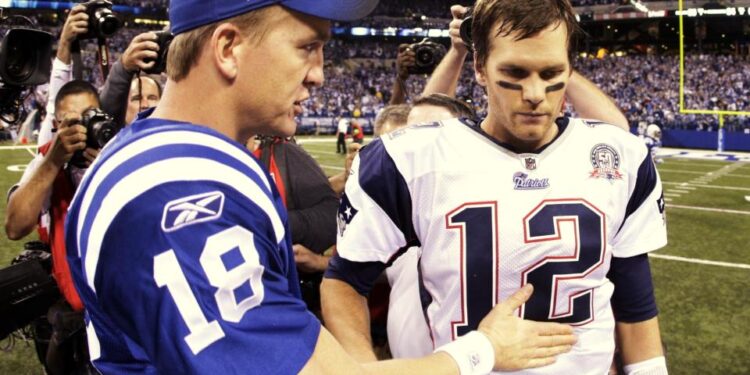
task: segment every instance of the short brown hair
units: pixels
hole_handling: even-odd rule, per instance
[[[223,23],[231,23],[236,25],[249,37],[254,38],[256,42],[261,41],[266,30],[262,27],[270,9],[275,8],[273,5],[239,15],[226,20],[220,21],[210,24],[176,35],[170,45],[167,60],[167,65],[166,72],[169,78],[174,81],[178,81],[186,77],[189,73],[191,68],[197,64],[199,56],[208,40],[219,25]]]
[[[391,122],[400,126],[406,126],[408,115],[410,110],[410,106],[405,104],[400,104],[398,105],[388,105],[381,110],[376,117],[374,124],[374,132],[379,135],[383,126],[387,122]]]
[[[438,93],[420,97],[413,101],[412,106],[413,107],[420,105],[430,105],[445,108],[456,117],[466,117],[473,120],[475,116],[475,113],[472,107],[467,103],[463,101],[444,94]]]
[[[486,61],[488,56],[492,38],[499,36],[507,36],[514,33],[518,35],[514,40],[522,40],[536,35],[548,27],[555,25],[564,25],[568,33],[568,51],[571,52],[574,39],[581,30],[577,22],[573,9],[569,0],[477,0],[472,13],[472,36],[477,62],[482,66]]]

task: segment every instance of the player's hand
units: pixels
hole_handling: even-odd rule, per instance
[[[398,53],[396,62],[398,75],[399,79],[406,80],[410,74],[408,69],[416,64],[416,57],[415,52],[411,49],[409,44],[401,44],[398,48]]]
[[[133,73],[139,70],[146,70],[153,67],[158,56],[159,45],[156,43],[157,37],[155,33],[151,32],[147,32],[136,35],[121,56],[122,64],[126,71]]]
[[[299,270],[306,273],[315,273],[324,272],[326,269],[328,264],[329,258],[315,253],[304,246],[299,244],[293,245],[293,250],[296,264]]]
[[[469,53],[466,45],[463,41],[460,35],[460,27],[462,23],[468,8],[460,5],[454,5],[450,8],[453,19],[449,24],[449,33],[451,40],[451,48],[452,48],[461,53]]]
[[[487,336],[492,343],[495,350],[495,364],[494,369],[500,371],[510,371],[543,366],[553,363],[558,355],[570,351],[577,340],[572,328],[564,324],[523,320],[515,315],[514,311],[527,301],[533,292],[531,284],[526,285],[506,300],[496,305],[488,315],[480,322],[478,330]]]
[[[85,13],[86,7],[80,4],[73,7],[70,12],[62,29],[60,40],[61,47],[70,49],[70,44],[80,35],[82,35],[88,32],[88,24],[89,16]]]
[[[60,168],[71,159],[75,152],[86,148],[87,129],[80,124],[81,115],[71,113],[66,116],[57,127],[57,129],[50,152],[47,155],[47,160],[51,162],[55,167]]]

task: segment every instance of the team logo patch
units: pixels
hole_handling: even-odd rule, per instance
[[[622,175],[619,170],[620,164],[620,156],[614,148],[605,144],[596,144],[591,151],[591,163],[594,168],[589,177],[596,178],[604,178],[610,181],[618,180],[622,179]]]
[[[218,191],[206,193],[186,197],[171,201],[165,205],[161,224],[162,228],[165,232],[171,232],[186,226],[209,221],[219,218],[222,214],[225,197],[223,193]]]
[[[524,159],[525,168],[528,170],[535,170],[537,167],[536,159],[532,157],[528,157]]]
[[[358,212],[351,204],[346,194],[342,196],[337,216],[337,220],[339,233],[340,236],[343,236],[345,230],[347,225],[350,224],[354,217]]]
[[[534,178],[530,178],[526,173],[518,172],[513,175],[514,190],[536,190],[545,189],[549,187],[549,179],[547,178],[540,179]]]

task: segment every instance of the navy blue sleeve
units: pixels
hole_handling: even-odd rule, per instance
[[[615,287],[611,302],[616,321],[621,322],[634,323],[648,320],[658,315],[649,263],[647,253],[627,258],[612,258],[610,270],[607,276]]]

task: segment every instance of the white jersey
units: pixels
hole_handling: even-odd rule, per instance
[[[363,149],[353,164],[339,216],[338,255],[348,261],[389,264],[411,246],[421,246],[418,280],[423,318],[429,328],[430,348],[438,347],[476,328],[494,304],[505,299],[527,282],[533,284],[536,292],[516,313],[528,320],[564,322],[574,326],[579,342],[553,365],[522,372],[526,374],[604,374],[610,366],[614,348],[614,317],[610,306],[613,284],[606,278],[612,257],[633,257],[659,248],[667,244],[661,183],[649,154],[638,138],[610,125],[576,119],[563,119],[559,136],[537,154],[517,154],[482,132],[480,128],[454,120],[414,126],[391,133]]]

